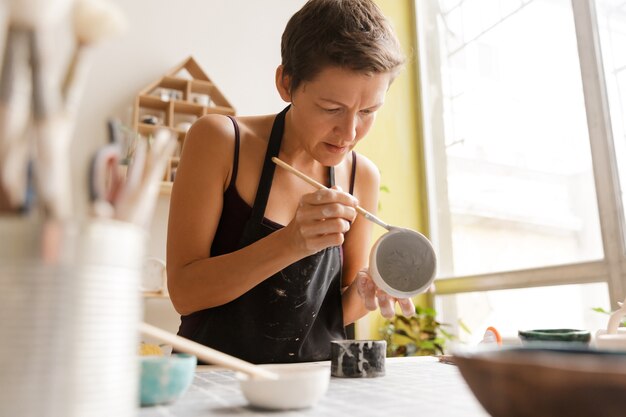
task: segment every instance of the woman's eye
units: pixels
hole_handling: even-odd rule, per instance
[[[363,114],[365,115],[369,115],[373,113],[374,113],[374,111],[369,109],[365,109],[360,111],[362,115]]]
[[[324,108],[325,112],[330,113],[336,113],[341,109],[337,108]]]

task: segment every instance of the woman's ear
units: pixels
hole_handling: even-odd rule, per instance
[[[290,88],[291,84],[291,80],[290,76],[285,74],[283,65],[279,65],[276,70],[276,74],[275,79],[277,89],[282,99],[286,102],[291,103],[291,93]]]

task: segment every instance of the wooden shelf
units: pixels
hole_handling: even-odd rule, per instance
[[[160,299],[169,299],[169,294],[161,291],[157,292],[146,291],[142,291],[142,294],[143,298]]]
[[[172,191],[173,186],[173,182],[169,181],[162,181],[160,185],[160,194],[165,195],[170,195]]]
[[[204,72],[193,58],[189,57],[155,82],[146,87],[137,95],[133,112],[133,127],[141,136],[148,137],[154,133],[156,129],[165,127],[177,134],[179,144],[178,151],[171,160],[160,189],[162,194],[171,194],[171,175],[176,169],[189,125],[199,118],[207,114],[213,114],[236,115],[235,110],[217,87]],[[148,115],[157,117],[161,123],[156,125],[141,122]],[[186,71],[191,78],[179,76],[181,71]]]

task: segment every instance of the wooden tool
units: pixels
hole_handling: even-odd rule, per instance
[[[255,378],[275,380],[279,378],[277,374],[261,367],[232,356],[190,340],[166,331],[159,328],[143,322],[139,327],[141,333],[145,336],[151,337],[171,345],[176,349],[180,351],[195,355],[203,361],[222,366],[229,369],[241,372]]]
[[[329,189],[327,187],[299,171],[283,161],[276,157],[272,157],[272,161],[277,165],[286,170],[292,173],[305,181],[311,185],[316,187],[319,189]],[[394,228],[360,206],[356,206],[356,211],[367,219],[390,231]]]

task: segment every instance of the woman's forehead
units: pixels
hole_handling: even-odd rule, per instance
[[[381,73],[361,72],[338,67],[326,67],[321,71],[312,80],[303,82],[299,88],[306,93],[321,96],[325,99],[340,101],[355,95],[363,95],[377,97],[385,94],[393,77],[391,73]]]

